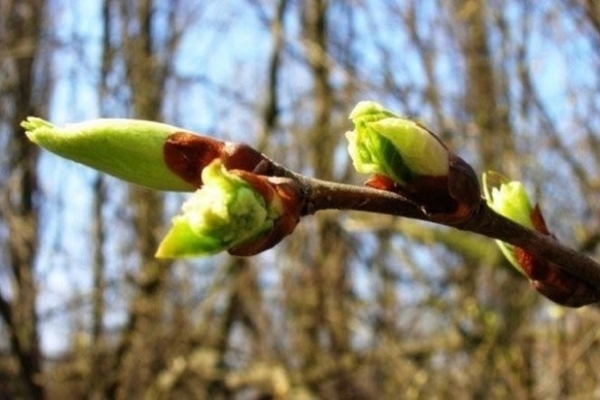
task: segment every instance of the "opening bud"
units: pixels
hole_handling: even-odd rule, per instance
[[[415,122],[396,115],[375,102],[369,101],[360,101],[351,112],[350,117],[355,126],[355,130],[345,133],[349,143],[348,149],[356,170],[361,173],[380,174],[387,176],[400,184],[410,183],[416,176],[443,176],[448,174],[449,167],[448,150],[435,135]]]
[[[502,175],[488,170],[482,177],[484,193],[485,198],[489,207],[497,213],[519,224],[531,229],[535,229],[532,218],[534,212],[534,208],[522,183],[518,181],[510,181]],[[527,275],[518,261],[515,252],[514,246],[501,241],[496,241],[502,252],[511,264],[521,272]]]
[[[228,250],[235,255],[252,255],[270,248],[288,234],[292,232],[299,220],[299,205],[297,193],[292,190],[282,190],[277,182],[273,183],[269,178],[240,170],[227,170],[221,159],[216,159],[202,170],[202,187],[194,193],[183,205],[181,214],[173,218],[173,225],[160,245],[155,256],[162,258],[175,258],[205,256]],[[295,210],[293,204],[298,204]]]
[[[535,289],[549,299],[564,306],[577,307],[598,302],[600,298],[600,294],[597,289],[585,281],[565,270],[548,260],[536,257],[520,248],[501,241],[496,241],[503,254],[515,268],[528,277]],[[540,209],[538,205],[533,206],[522,183],[517,181],[510,181],[500,174],[493,172],[483,173],[484,195],[489,207],[499,214],[519,224],[548,236],[555,237],[548,230]]]
[[[417,204],[432,221],[456,225],[468,219],[480,204],[480,192],[478,180],[470,165],[449,150],[434,133],[417,123],[398,116],[373,101],[363,101],[358,103],[350,115],[355,127],[353,131],[345,133],[349,143],[348,149],[357,172],[373,174],[366,183],[369,186],[398,193]]]

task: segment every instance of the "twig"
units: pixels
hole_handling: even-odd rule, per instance
[[[546,236],[522,226],[496,213],[488,207],[483,198],[476,212],[472,214],[470,218],[458,225],[442,224],[461,230],[472,232],[517,246],[538,257],[551,261],[561,268],[584,280],[595,287],[600,289],[600,264],[588,257],[572,249],[561,244],[550,236]],[[305,204],[302,215],[309,215],[321,210],[331,209],[365,211],[392,215],[438,223],[442,223],[433,220],[416,204],[402,196],[391,192],[365,187],[320,180],[293,173],[287,172],[287,176],[292,177],[300,183],[306,192]]]

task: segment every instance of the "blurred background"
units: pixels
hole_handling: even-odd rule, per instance
[[[352,127],[347,118],[356,101],[369,99],[428,125],[480,173],[489,168],[523,181],[540,203],[550,228],[563,242],[593,257],[600,254],[600,4],[593,0],[542,1],[524,0],[236,0],[1,0],[0,7],[0,399],[406,399],[458,398],[581,399],[600,398],[600,312],[596,306],[576,310],[557,307],[539,295],[501,257],[493,240],[424,223],[385,216],[333,211],[306,218],[293,234],[274,249],[249,259],[223,255],[190,261],[158,262],[152,255],[185,195],[154,192],[129,185],[39,150],[28,142],[19,123],[30,114],[61,124],[99,117],[127,117],[162,121],[226,140],[247,142],[288,167],[319,178],[360,184],[365,179],[352,173],[343,133]]]

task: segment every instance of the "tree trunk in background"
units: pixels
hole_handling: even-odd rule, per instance
[[[4,108],[1,113],[5,125],[1,132],[2,142],[6,144],[2,165],[6,179],[1,185],[1,223],[8,232],[6,243],[1,243],[4,254],[1,259],[1,266],[11,278],[12,286],[8,293],[0,293],[0,312],[9,334],[11,349],[17,360],[19,379],[18,383],[9,385],[20,389],[7,390],[7,396],[30,399],[45,399],[45,394],[36,308],[37,292],[34,266],[38,242],[37,232],[38,224],[37,205],[33,202],[39,188],[36,172],[38,150],[24,136],[19,123],[30,115],[43,115],[44,110],[39,107],[44,90],[39,84],[44,81],[37,78],[35,72],[36,63],[41,60],[38,56],[44,20],[45,1],[39,0],[4,2],[1,6],[0,41],[2,49],[0,60],[4,72],[0,95]]]
[[[154,255],[159,243],[159,238],[164,228],[162,193],[135,186],[130,186],[129,191],[129,203],[132,213],[133,233],[136,239],[135,248],[139,256],[139,271],[134,279],[135,291],[129,307],[129,321],[122,335],[122,341],[117,352],[117,380],[108,391],[108,398],[135,399],[141,396],[140,389],[149,387],[156,377],[157,372],[166,361],[159,350],[164,326],[161,322],[164,310],[164,293],[167,282],[170,262],[157,260]],[[161,39],[160,45],[167,44],[159,53],[154,26],[155,6],[153,0],[140,0],[135,2],[120,1],[118,13],[120,18],[115,25],[119,27],[122,38],[123,59],[126,71],[126,84],[131,92],[131,109],[133,118],[162,121],[162,108],[165,84],[172,59],[168,54],[174,52],[176,44],[172,32]],[[168,3],[173,14],[178,2]]]
[[[512,131],[509,119],[507,99],[502,91],[502,85],[499,81],[502,71],[496,67],[490,51],[486,0],[474,0],[468,2],[453,0],[454,28],[458,33],[458,42],[461,47],[465,68],[465,108],[477,128],[480,138],[479,142],[482,165],[482,169],[491,169],[508,173],[513,172],[510,165],[514,150],[512,139]]]
[[[501,66],[493,61],[489,43],[490,37],[487,4],[486,0],[475,0],[467,2],[453,1],[454,28],[458,31],[458,42],[461,46],[463,63],[466,67],[465,76],[465,108],[479,135],[479,152],[482,171],[490,169],[514,176],[514,148],[509,113],[508,96],[502,92],[501,78],[503,73]],[[519,346],[513,347],[514,338],[521,333],[519,329],[525,321],[529,305],[520,294],[519,288],[527,290],[525,282],[519,274],[497,268],[490,274],[486,274],[479,268],[468,263],[465,267],[470,277],[463,283],[462,292],[465,300],[479,297],[480,315],[473,320],[480,326],[471,332],[464,331],[466,341],[473,345],[473,356],[481,361],[477,377],[473,378],[474,396],[479,399],[501,396],[510,396],[514,389],[502,379],[503,373],[508,373],[507,369],[527,371],[522,358],[508,359],[506,355],[512,352],[520,352]],[[493,325],[485,318],[488,309],[493,310],[498,319]],[[484,297],[480,292],[482,283],[489,288]]]
[[[290,271],[297,283],[289,283],[289,307],[299,310],[300,314],[295,317],[294,324],[298,324],[299,347],[298,351],[302,354],[304,379],[319,397],[335,399],[349,398],[348,394],[356,394],[347,362],[351,360],[349,323],[350,313],[348,308],[351,300],[348,276],[348,246],[336,217],[325,214],[316,216],[316,232],[310,240],[312,246],[311,250],[299,249],[298,259],[303,260],[300,270]],[[331,59],[329,54],[328,1],[311,0],[302,3],[300,13],[305,58],[312,78],[311,113],[312,122],[308,129],[307,141],[303,144],[315,176],[325,179],[334,179],[334,160],[332,156],[340,140],[340,135],[336,135],[332,119],[334,115],[334,92],[330,82]]]
[[[105,325],[106,303],[105,297],[107,288],[105,246],[108,231],[103,212],[107,197],[106,177],[99,172],[93,183],[92,224],[92,281],[91,306],[90,349],[88,359],[89,366],[88,383],[86,392],[91,400],[101,400],[114,375],[110,359],[110,350],[106,339]],[[101,109],[110,97],[109,80],[114,54],[110,33],[113,21],[110,16],[111,0],[104,0],[102,4],[102,51],[100,73],[100,80],[98,88],[98,98]],[[103,117],[108,117],[105,112],[101,112]]]
[[[262,112],[263,131],[259,142],[256,147],[259,151],[267,151],[266,147],[269,143],[269,138],[276,130],[281,110],[279,94],[280,86],[280,74],[282,67],[282,59],[285,41],[285,27],[284,27],[286,11],[288,4],[288,0],[279,0],[275,8],[274,18],[262,22],[270,28],[273,44],[269,56],[267,67],[267,82],[265,90],[266,95]],[[260,8],[257,13],[261,13]]]

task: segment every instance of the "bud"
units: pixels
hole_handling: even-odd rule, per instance
[[[384,175],[401,184],[409,183],[417,176],[443,176],[448,174],[449,167],[448,150],[435,135],[413,121],[399,117],[375,102],[363,101],[358,103],[349,116],[355,126],[355,130],[345,134],[349,142],[349,152],[357,171],[361,173],[379,174]]]
[[[401,194],[419,206],[432,221],[453,225],[459,224],[467,220],[479,206],[481,200],[478,180],[470,165],[449,150],[434,133],[414,122],[400,117],[385,109],[375,102],[364,101],[357,104],[350,116],[356,130],[345,133],[349,143],[348,149],[356,170],[361,173],[373,174],[366,183],[369,186]]]
[[[30,140],[40,146],[60,156],[77,162],[127,181],[159,190],[180,191],[192,191],[198,185],[188,181],[170,167],[165,159],[165,145],[172,136],[176,135],[194,138],[195,142],[205,142],[200,147],[211,153],[208,162],[218,155],[217,147],[224,144],[211,138],[185,133],[179,128],[162,123],[131,119],[99,119],[58,127],[40,118],[30,117],[21,124]],[[197,167],[195,172],[198,179],[202,167]]]
[[[578,277],[559,267],[550,260],[536,257],[521,248],[500,241],[496,241],[502,252],[513,266],[527,277],[536,290],[551,300],[562,305],[572,307],[578,307],[600,301],[600,294],[597,289]],[[533,206],[523,185],[517,181],[509,181],[506,177],[494,172],[483,173],[484,195],[488,204],[495,212],[521,225],[553,238],[547,227],[538,204]],[[499,183],[499,187],[491,186]]]
[[[160,245],[155,256],[161,258],[190,257],[211,255],[226,250],[237,255],[252,255],[271,247],[292,231],[299,220],[299,204],[295,195],[289,197],[281,196],[275,183],[271,184],[267,177],[255,175],[241,170],[227,170],[220,159],[216,159],[202,170],[202,185],[182,207],[182,214],[174,218],[172,227]],[[291,203],[298,204],[296,210],[289,209]]]
[[[522,183],[517,181],[510,181],[505,177],[497,173],[491,172],[483,173],[483,181],[484,195],[489,207],[497,213],[517,223],[530,229],[535,229],[533,223],[532,217],[534,210],[528,195]],[[496,241],[503,254],[516,269],[526,275],[527,274],[517,260],[514,246],[501,241]],[[499,187],[492,186],[495,182]]]

